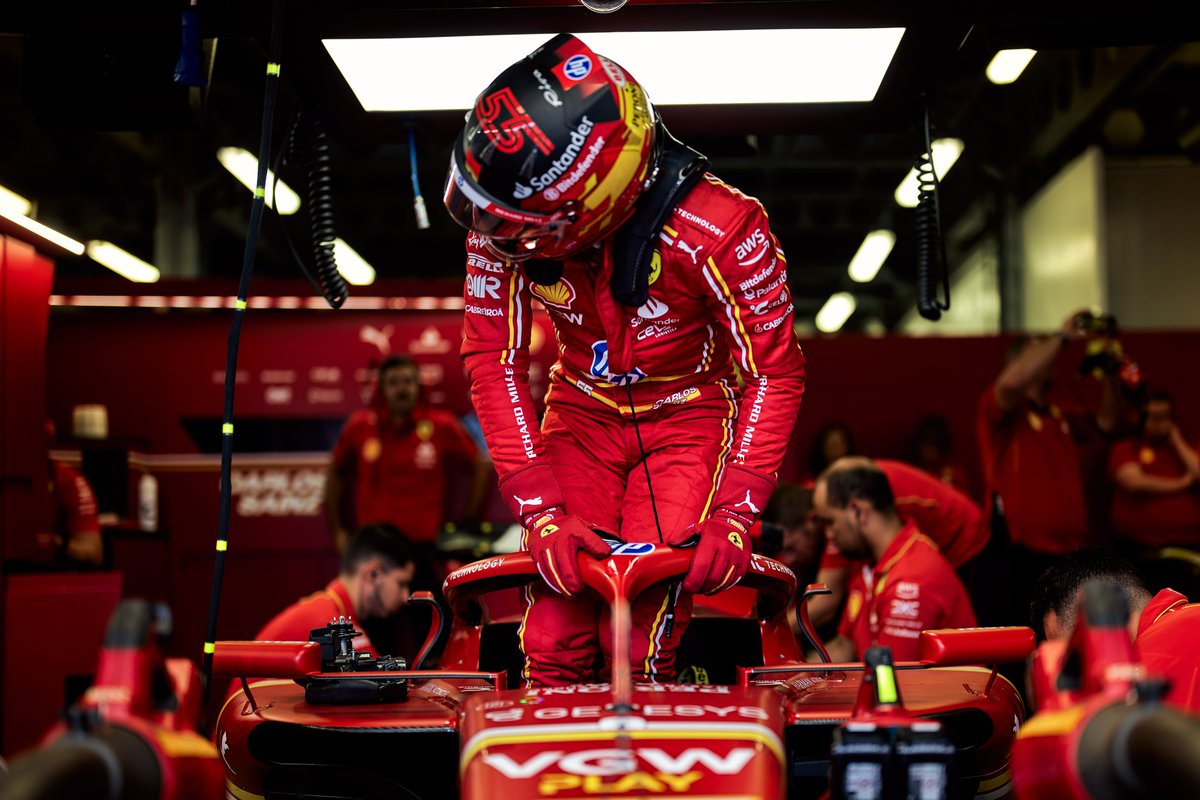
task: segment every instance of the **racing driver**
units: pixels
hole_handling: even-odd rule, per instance
[[[600,531],[626,541],[696,547],[684,581],[645,592],[633,607],[633,674],[646,681],[672,680],[676,647],[691,615],[691,593],[720,593],[744,577],[752,552],[747,532],[769,499],[803,393],[805,360],[796,341],[784,256],[760,204],[707,172],[705,158],[668,135],[641,85],[627,72],[571,35],[560,34],[500,74],[479,96],[454,147],[443,201],[454,219],[468,229],[463,357],[471,377],[473,401],[498,472],[502,496],[525,530],[524,542],[546,583],[529,586],[520,634],[526,682],[537,686],[576,683],[608,674],[607,606],[584,590],[577,561],[581,552],[600,559],[611,552]],[[540,431],[528,384],[531,302],[536,297],[549,313],[560,355],[552,370]]]

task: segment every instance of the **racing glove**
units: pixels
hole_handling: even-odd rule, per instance
[[[684,592],[714,594],[736,585],[745,575],[749,567],[752,550],[748,532],[769,498],[776,482],[759,472],[739,465],[730,465],[726,469],[714,503],[715,509],[710,518],[685,530],[672,539],[671,544],[677,546],[684,545],[696,538],[696,551],[682,586]]]
[[[500,489],[512,512],[526,530],[526,546],[546,583],[558,593],[570,597],[584,588],[577,561],[578,552],[582,550],[597,558],[610,554],[610,546],[578,517],[566,513],[560,490],[549,463],[536,463],[508,474],[500,482]]]

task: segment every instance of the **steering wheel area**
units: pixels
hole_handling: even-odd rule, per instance
[[[603,559],[595,559],[582,551],[579,555],[580,572],[583,583],[611,604],[618,600],[631,601],[653,585],[683,578],[690,566],[694,550],[664,547],[648,543],[628,543],[615,546],[609,556]],[[491,557],[465,566],[447,576],[444,585],[444,594],[455,616],[470,624],[480,624],[482,617],[479,598],[492,592],[520,586],[541,578],[531,556],[524,552]],[[759,596],[757,615],[760,619],[771,619],[784,613],[795,594],[798,579],[790,569],[777,561],[760,555],[753,555],[746,575],[738,585],[755,590]]]

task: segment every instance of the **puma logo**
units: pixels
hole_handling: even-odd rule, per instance
[[[677,247],[690,255],[694,264],[698,264],[698,254],[701,249],[703,249],[703,245],[698,246],[693,249],[687,246],[687,244],[681,239],[677,239],[676,242]]]
[[[361,342],[374,345],[379,351],[380,355],[385,356],[389,355],[391,350],[390,343],[390,339],[394,332],[394,327],[391,325],[385,325],[381,329],[377,329],[370,325],[365,325],[360,330],[359,337]]]
[[[518,504],[518,518],[523,517],[523,508],[527,505],[535,507],[542,505],[542,497],[540,496],[528,499],[523,499],[514,494],[513,498]]]
[[[755,514],[759,514],[761,510],[752,503],[751,498],[750,490],[747,490],[745,499],[742,501],[734,505],[733,509],[743,505],[747,506],[750,511]]]

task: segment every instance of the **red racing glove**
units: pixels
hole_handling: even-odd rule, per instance
[[[689,571],[682,585],[684,592],[714,594],[736,585],[745,575],[749,567],[752,549],[748,533],[773,491],[775,482],[758,471],[737,465],[729,465],[726,470],[714,502],[715,510],[708,519],[683,531],[671,540],[672,545],[678,546],[697,536],[698,540]]]
[[[555,591],[569,597],[585,588],[578,569],[577,556],[582,549],[598,559],[609,555],[611,548],[581,518],[566,514],[561,492],[549,463],[535,463],[503,476],[498,485],[507,504],[526,531],[525,549],[529,551],[546,583]]]
[[[578,554],[582,549],[597,559],[610,555],[610,547],[585,523],[578,517],[569,515],[559,516],[549,513],[535,522],[534,527],[528,531],[527,548],[534,559],[545,582],[558,593],[570,597],[581,591],[584,587],[578,565]]]

